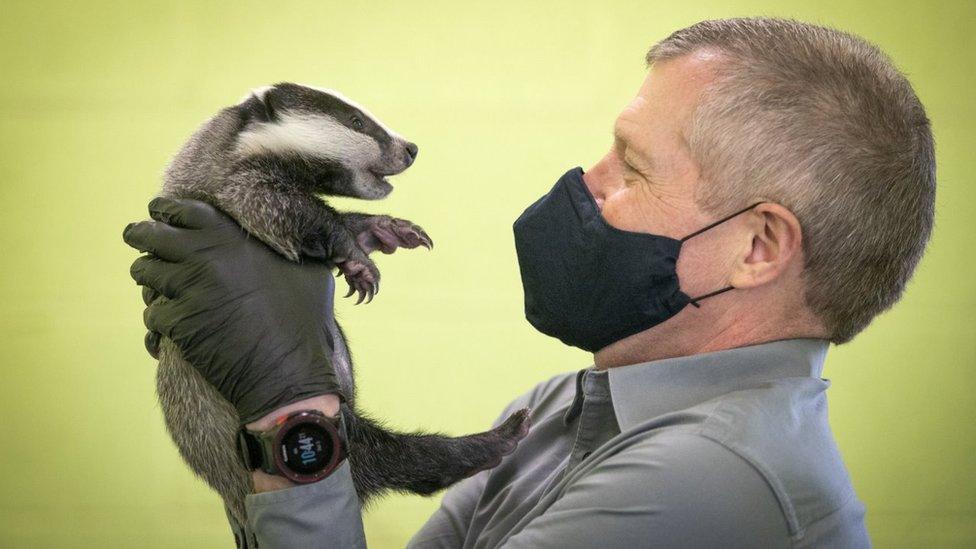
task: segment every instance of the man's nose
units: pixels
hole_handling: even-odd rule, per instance
[[[602,208],[604,202],[609,195],[622,186],[622,175],[620,172],[618,160],[615,151],[611,149],[604,157],[588,170],[584,174],[584,181],[595,200],[598,206]]]

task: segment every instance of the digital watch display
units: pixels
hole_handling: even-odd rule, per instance
[[[315,410],[307,410],[294,413],[279,419],[271,429],[261,432],[253,432],[242,428],[239,435],[239,450],[245,465],[250,470],[259,469],[269,474],[282,476],[296,483],[312,483],[326,477],[340,465],[346,454],[343,438],[340,434],[341,422],[340,417],[330,418]]]

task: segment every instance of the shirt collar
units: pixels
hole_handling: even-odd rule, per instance
[[[653,361],[608,369],[609,385],[614,409],[620,429],[625,430],[639,423],[663,414],[687,408],[730,392],[749,388],[774,379],[792,377],[820,377],[829,342],[821,339],[789,339],[709,353]],[[591,368],[580,372],[577,378],[577,397],[567,413],[566,420],[570,420],[577,403],[581,405],[585,374],[595,371]]]

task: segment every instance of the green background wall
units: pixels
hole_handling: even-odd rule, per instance
[[[362,405],[400,428],[428,427],[458,434],[484,429],[510,399],[550,375],[589,366],[589,356],[534,333],[524,319],[510,226],[516,215],[570,166],[589,166],[608,149],[613,118],[642,82],[644,52],[655,41],[700,19],[759,14],[789,16],[850,30],[880,45],[911,78],[935,125],[939,162],[938,219],[931,247],[903,301],[851,344],[831,350],[827,364],[832,425],[860,496],[867,506],[869,529],[878,547],[976,546],[976,434],[974,223],[976,219],[974,63],[974,2],[804,1],[371,3],[287,2],[6,2],[0,15],[0,322],[0,547],[213,547],[233,544],[216,498],[184,468],[165,433],[154,395],[154,363],[142,349],[141,299],[127,272],[135,253],[120,242],[124,224],[142,218],[168,158],[200,122],[253,87],[284,79],[336,88],[359,101],[421,147],[417,165],[395,180],[397,190],[384,202],[355,207],[407,217],[422,224],[438,242],[434,251],[409,251],[378,259],[384,274],[383,293],[369,306],[336,305],[357,356]],[[437,498],[389,497],[366,515],[367,534],[372,547],[401,547],[437,504]]]

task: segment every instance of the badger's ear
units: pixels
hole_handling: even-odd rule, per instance
[[[275,104],[276,88],[272,87],[272,88],[265,90],[261,93],[259,98],[264,108],[265,114],[267,121],[272,122],[277,121],[277,111]]]
[[[277,111],[274,105],[274,93],[275,89],[271,87],[252,90],[243,102],[242,106],[247,112],[250,119],[262,122],[273,122],[277,121]]]

